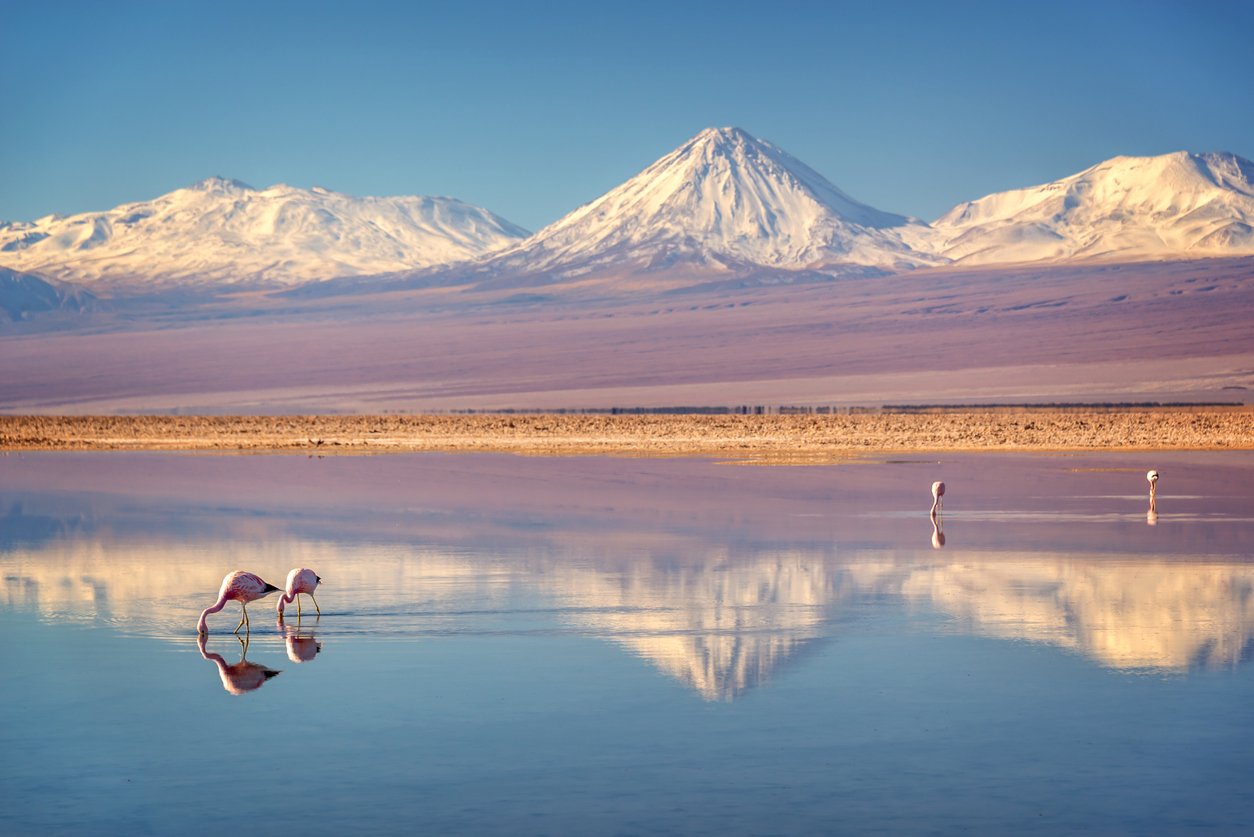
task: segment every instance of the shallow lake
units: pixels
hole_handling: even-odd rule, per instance
[[[1183,832],[1248,830],[1254,810],[1254,454],[917,455],[812,467],[761,467],[692,460],[430,455],[332,457],[61,453],[0,456],[0,834],[169,833],[691,834]],[[247,643],[235,635],[238,603],[210,616],[208,640],[198,643],[194,625],[228,571],[245,568],[280,586],[291,567],[312,567],[324,580],[316,599],[277,623],[274,595],[251,604]],[[932,524],[930,484],[947,482],[943,516]],[[1155,514],[1148,512],[1147,468],[1161,471]]]

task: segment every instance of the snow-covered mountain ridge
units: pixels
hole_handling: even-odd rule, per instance
[[[961,264],[984,264],[1102,258],[1133,261],[1156,259],[1254,254],[1254,163],[1230,153],[1196,154],[1182,151],[1153,157],[1114,157],[1075,175],[1038,186],[994,194],[958,205],[933,223],[932,250]]]
[[[214,177],[148,201],[128,203],[107,211],[45,217],[32,222],[0,224],[0,265],[85,285],[161,288],[172,286],[209,286],[251,284],[292,285],[344,276],[372,274],[470,259],[524,238],[526,231],[479,207],[444,197],[355,197],[316,187],[309,190],[280,185],[258,190],[238,181]]]

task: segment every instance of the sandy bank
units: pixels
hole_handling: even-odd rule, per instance
[[[818,461],[866,452],[965,450],[1161,450],[1254,449],[1254,407],[1225,408],[1077,409],[974,409],[822,415],[478,415],[215,417],[163,416],[0,416],[0,450],[175,450],[346,453],[378,453],[408,451],[484,451],[542,455],[601,454],[663,456],[690,455],[790,461]]]

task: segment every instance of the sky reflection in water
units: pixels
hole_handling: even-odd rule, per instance
[[[183,764],[189,745],[223,773],[195,771],[219,799],[233,799],[240,776],[273,791],[255,805],[315,828],[395,829],[410,822],[466,833],[570,830],[799,831],[817,828],[987,828],[1158,827],[1199,817],[1218,826],[1254,812],[1239,777],[1254,766],[1249,660],[1254,643],[1254,456],[1232,454],[982,456],[800,468],[759,468],[677,460],[537,459],[473,455],[330,458],[67,454],[6,457],[0,495],[1,650],[11,676],[2,689],[7,748],[35,746],[20,726],[32,721],[61,730],[41,745],[45,762],[0,767],[6,810],[21,792],[37,804],[0,817],[17,831],[119,822],[162,831],[206,804],[152,765]],[[278,585],[296,565],[317,570],[321,610],[276,622],[274,595],[253,603],[247,643],[234,637],[238,604],[209,617],[209,638],[198,644],[194,624],[228,570],[247,569]],[[278,776],[257,771],[281,758],[298,759],[319,811],[283,798]],[[198,717],[251,731],[246,739],[187,734]],[[98,725],[115,721],[100,776],[87,770]],[[142,718],[155,742],[143,746],[116,726],[116,714]],[[935,527],[927,515],[932,479],[947,481],[945,514]],[[1161,471],[1156,516],[1147,514],[1146,467]],[[348,788],[376,804],[364,815]],[[713,804],[720,813],[694,820],[693,811]],[[141,776],[153,787],[117,789]]]

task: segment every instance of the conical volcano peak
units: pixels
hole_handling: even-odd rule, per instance
[[[903,228],[922,226],[908,218],[878,210],[848,196],[808,166],[777,147],[735,127],[706,128],[621,185],[571,213],[495,259],[490,269],[502,274],[538,276],[545,282],[562,275],[580,275],[592,270],[638,272],[695,268],[730,272],[761,269],[806,270],[836,265],[846,268],[904,269],[938,261],[913,249],[902,237]]]
[[[693,137],[689,142],[694,144],[703,143],[709,143],[723,145],[740,145],[761,142],[742,128],[732,126],[706,128]]]
[[[741,213],[757,204],[771,215],[801,211],[807,214],[830,215],[842,222],[870,228],[898,227],[910,223],[910,219],[873,208],[849,196],[812,168],[769,141],[759,139],[738,127],[706,128],[627,183],[624,187],[647,180],[652,188],[664,183],[700,202],[731,200],[731,205],[720,207],[720,216]]]
[[[697,135],[697,139],[704,136],[732,139],[739,138],[753,140],[757,139],[743,129],[737,126],[722,126],[706,128]]]
[[[765,161],[778,156],[787,157],[789,161],[798,162],[768,142],[759,139],[738,127],[705,128],[658,162],[674,158],[679,159],[699,159],[708,161],[719,158],[738,159],[752,158]]]
[[[790,169],[805,166],[769,143],[758,139],[742,129],[734,127],[706,128],[658,162],[673,160],[709,163],[719,160],[728,161],[732,164],[763,166],[770,168]]]

